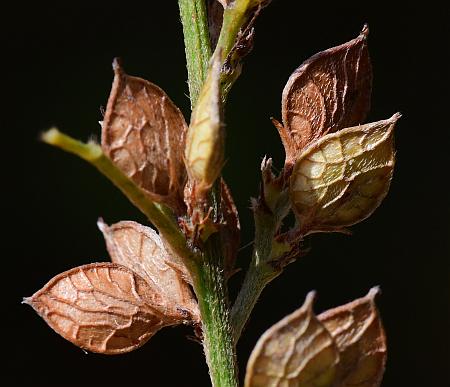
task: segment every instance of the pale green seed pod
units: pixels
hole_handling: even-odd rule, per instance
[[[209,73],[201,92],[196,106],[192,114],[191,121],[188,131],[185,152],[185,159],[190,181],[195,185],[197,193],[204,193],[209,189],[220,174],[224,161],[224,129],[221,118],[220,79],[220,55],[216,55],[212,62]]]
[[[296,214],[300,221],[302,230],[306,233],[317,231],[338,230],[359,222],[371,215],[387,194],[392,176],[395,158],[393,130],[400,114],[396,114],[389,119],[368,124],[344,129],[325,136],[313,143],[303,151],[296,163],[291,177],[290,188],[291,200]]]

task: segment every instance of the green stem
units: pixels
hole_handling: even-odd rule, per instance
[[[202,320],[203,336],[203,345],[212,383],[216,387],[238,387],[236,356],[231,324],[226,281],[223,268],[223,257],[220,239],[217,235],[213,235],[206,241],[203,258],[197,268],[194,279],[194,289],[198,300]],[[183,26],[191,103],[192,109],[196,105],[199,95],[207,76],[211,52],[206,12],[204,0],[179,0],[180,13]],[[212,200],[215,213],[218,209],[214,203],[219,202],[215,190],[212,191]]]
[[[244,328],[264,288],[277,276],[271,267],[266,264],[258,264],[256,260],[253,259],[246,273],[244,281],[232,309],[232,319],[234,343],[236,344],[241,336]]]
[[[289,194],[284,178],[276,180],[271,171],[272,163],[269,159],[262,165],[262,187],[260,197],[253,201],[253,207],[255,227],[255,236],[252,260],[246,273],[243,284],[239,292],[232,310],[232,318],[235,344],[239,340],[243,329],[264,287],[282,272],[282,259],[293,250],[289,241],[277,241],[276,236],[280,229],[283,220],[288,214],[291,208]]]
[[[274,238],[278,225],[275,215],[268,209],[258,204],[254,209],[255,227],[255,237],[251,263],[246,273],[243,284],[239,292],[232,309],[232,321],[234,338],[235,344],[239,340],[243,329],[262,291],[267,284],[281,273],[269,263],[273,253]]]
[[[183,27],[183,31],[187,64],[189,91],[190,93],[191,107],[193,109],[197,101],[199,94],[207,75],[211,51],[208,27],[208,21],[206,12],[206,8],[204,0],[178,0],[181,19]]]
[[[155,226],[176,254],[180,256],[185,262],[190,270],[193,270],[193,263],[196,258],[194,254],[188,247],[184,236],[179,228],[175,218],[170,209],[163,205],[151,201],[145,193],[130,179],[112,163],[110,159],[104,154],[101,148],[98,144],[92,142],[84,143],[70,137],[62,133],[55,128],[53,128],[42,134],[42,140],[47,143],[74,154],[87,161],[94,166],[112,182],[115,186],[119,188],[136,207],[144,213],[147,217]]]
[[[238,378],[236,354],[232,326],[230,320],[230,309],[228,303],[228,294],[226,280],[222,266],[221,252],[216,250],[219,245],[217,236],[212,236],[208,241],[202,264],[199,268],[197,276],[198,280],[194,285],[198,300],[202,318],[203,330],[203,345],[212,383],[216,387],[238,387]]]
[[[233,6],[225,9],[223,16],[223,23],[216,47],[216,51],[221,51],[222,60],[225,60],[236,42],[236,38],[240,29],[248,18],[248,11],[250,0],[236,0]]]
[[[222,26],[215,51],[215,55],[220,52],[222,63],[226,60],[236,42],[240,30],[252,15],[251,9],[255,7],[258,1],[250,0],[235,0],[232,6],[228,7],[224,10]],[[233,84],[239,75],[240,71],[236,69],[228,73],[222,71],[221,78],[221,90],[222,100],[226,101],[227,96]]]

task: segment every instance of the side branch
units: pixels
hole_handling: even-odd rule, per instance
[[[175,218],[170,209],[163,205],[151,201],[147,195],[138,186],[113,164],[111,160],[104,154],[100,146],[93,142],[84,143],[62,133],[57,128],[53,128],[42,134],[41,139],[46,143],[60,148],[66,151],[74,154],[87,161],[94,166],[104,175],[144,214],[155,226],[176,254],[184,260],[190,271],[194,272],[193,267],[193,262],[197,257],[188,247],[184,236],[179,228]]]

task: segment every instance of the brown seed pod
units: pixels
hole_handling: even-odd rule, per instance
[[[119,354],[131,351],[141,346],[160,329],[165,326],[177,323],[164,315],[164,302],[161,295],[157,292],[142,278],[124,266],[111,263],[94,263],[75,268],[60,274],[49,281],[44,287],[29,298],[24,299],[24,302],[32,306],[41,317],[60,335],[83,349],[104,354]]]
[[[339,359],[338,350],[330,334],[318,320],[311,309],[315,293],[311,292],[306,298],[304,305],[298,310],[282,319],[263,334],[256,345],[249,359],[245,381],[245,387],[283,386],[292,387],[329,386],[334,379],[336,365]]]
[[[337,378],[340,380],[339,387],[375,387],[380,386],[385,367],[387,350],[385,333],[374,301],[379,289],[374,287],[366,296],[347,304],[327,311],[317,317],[331,334],[339,349],[340,359]]]
[[[102,149],[114,163],[155,201],[165,203],[173,208],[179,215],[184,207],[182,195],[186,178],[186,173],[182,155],[184,151],[187,126],[183,115],[162,89],[155,85],[143,79],[127,75],[116,59],[113,65],[115,76],[104,119],[102,125]]]
[[[290,179],[290,194],[294,209],[301,223],[302,230],[304,234],[317,231],[331,231],[341,229],[359,222],[371,215],[387,194],[392,176],[395,158],[393,129],[401,114],[396,114],[390,119],[355,127],[347,128],[335,133],[328,134],[312,144],[301,154],[296,163]]]
[[[283,91],[282,98],[282,115],[283,125],[274,122],[279,132],[286,151],[286,163],[293,163],[301,150],[313,141],[330,132],[334,132],[347,127],[363,123],[370,106],[372,75],[371,65],[367,45],[368,29],[366,25],[358,37],[344,44],[318,53],[307,60],[291,75]]]
[[[112,262],[128,267],[144,279],[161,294],[164,305],[165,315],[180,322],[200,321],[198,306],[187,280],[191,282],[190,275],[183,263],[167,252],[158,234],[150,228],[131,221],[124,221],[108,226],[100,218],[98,225],[104,236]]]
[[[379,288],[372,288],[367,296],[344,305],[327,311],[316,317],[312,310],[313,292],[309,293],[303,306],[274,325],[261,336],[249,359],[245,381],[245,387],[273,386],[300,387],[320,386],[325,387],[337,386],[342,387],[379,387],[383,375],[386,358],[386,341],[383,329],[374,301]]]

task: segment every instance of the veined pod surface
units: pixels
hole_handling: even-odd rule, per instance
[[[310,292],[307,297],[303,306],[271,327],[262,335],[251,354],[247,367],[245,382],[245,387],[285,386],[290,387],[308,387],[315,386],[320,387],[331,386],[336,372],[336,366],[339,361],[339,355],[337,347],[330,334],[316,317],[312,309],[314,297],[314,292]]]
[[[283,125],[276,123],[286,151],[287,161],[294,162],[301,151],[311,143],[328,133],[335,132],[347,127],[363,123],[370,106],[372,78],[372,72],[367,43],[368,27],[365,25],[358,37],[343,44],[318,53],[307,60],[292,73],[283,91],[282,98],[282,115]]]
[[[221,117],[220,84],[220,55],[216,55],[213,59],[210,71],[201,92],[196,106],[192,114],[191,121],[188,131],[185,152],[185,157],[189,178],[196,188],[196,192],[203,193],[209,189],[220,174],[224,161],[224,129]]]
[[[164,305],[165,315],[180,322],[200,321],[198,306],[189,285],[192,280],[188,271],[180,260],[168,252],[159,236],[153,229],[131,221],[123,221],[109,226],[100,219],[97,224],[104,236],[107,248],[113,263],[119,264],[129,268],[139,275],[161,294]]]
[[[386,357],[386,339],[382,324],[375,303],[375,297],[380,290],[376,287],[371,289],[367,295],[344,305],[328,310],[318,316],[312,311],[314,292],[309,293],[303,306],[274,325],[265,332],[258,341],[249,359],[245,381],[245,387],[261,387],[272,386],[295,387],[374,387],[380,386],[385,367]]]
[[[326,311],[319,315],[318,318],[332,336],[338,347],[340,359],[337,375],[339,382],[339,387],[375,387],[380,385],[383,377],[387,355],[386,336],[374,299],[379,292],[379,287],[373,287],[366,296],[353,301],[349,303]]]
[[[397,113],[389,119],[368,124],[344,129],[338,132],[326,135],[306,148],[302,153],[295,164],[290,183],[290,192],[294,210],[300,221],[304,233],[319,231],[331,231],[360,222],[372,214],[387,194],[392,176],[395,158],[393,130],[396,122],[401,115]]]
[[[29,298],[24,299],[24,302],[32,306],[41,317],[59,334],[76,345],[92,352],[107,354],[118,354],[131,351],[141,346],[159,330],[165,326],[177,324],[174,320],[167,318],[164,313],[164,302],[161,296],[149,283],[126,267],[112,263],[94,263],[75,268],[60,274],[49,281],[44,287]]]
[[[125,73],[119,62],[115,60],[113,65],[115,76],[104,119],[102,125],[102,147],[106,155],[154,201],[166,203],[180,214],[184,206],[183,199],[184,185],[186,181],[186,172],[182,156],[187,128],[185,120],[181,112],[162,89],[150,82],[141,78],[130,76]]]

